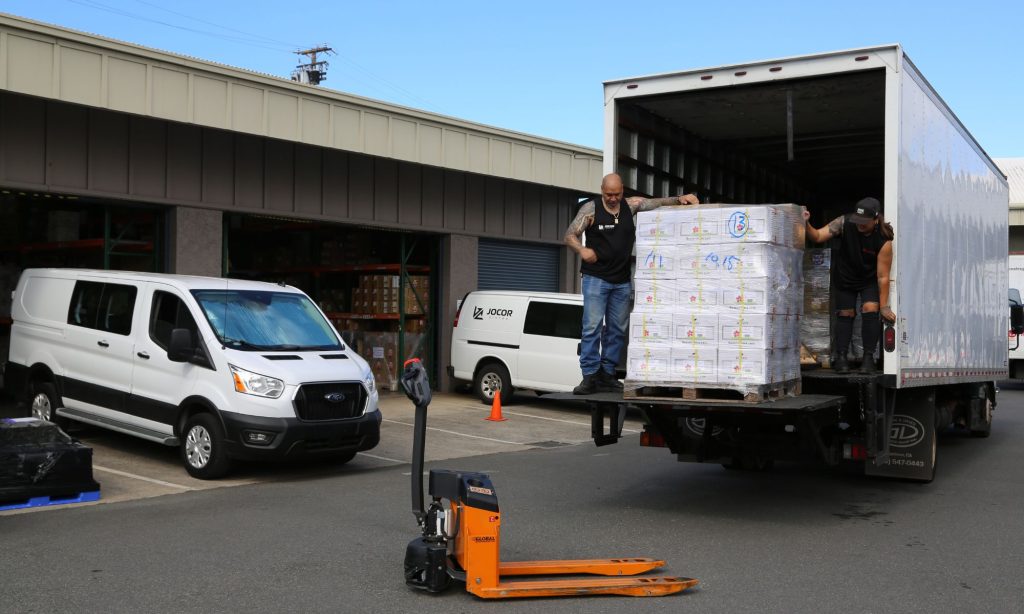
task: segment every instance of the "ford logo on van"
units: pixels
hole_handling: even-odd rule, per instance
[[[343,393],[339,392],[332,392],[324,395],[324,400],[330,403],[340,403],[344,401],[346,397]]]
[[[890,446],[900,448],[907,448],[912,447],[920,443],[924,439],[925,429],[922,423],[915,418],[905,415],[894,415],[892,422],[890,434]]]

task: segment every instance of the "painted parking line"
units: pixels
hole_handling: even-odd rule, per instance
[[[358,456],[363,456],[379,460],[401,464],[406,464],[410,461],[406,461],[370,454],[363,452],[358,452]]]
[[[135,479],[163,486],[189,491],[193,490],[192,487],[181,485],[160,480],[139,475],[114,469],[96,465],[93,465],[92,469],[121,476]]]
[[[435,431],[453,435],[505,444],[523,446],[530,445],[525,443],[512,441],[503,440],[457,432],[427,426],[427,430]],[[384,419],[383,422],[397,424],[413,428],[415,428],[416,425],[388,419]]]

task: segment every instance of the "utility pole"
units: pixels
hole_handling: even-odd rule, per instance
[[[317,54],[334,54],[334,50],[325,44],[318,47],[305,50],[295,51],[297,55],[307,56],[310,60],[308,63],[298,65],[291,75],[292,80],[302,83],[314,85],[319,85],[322,81],[326,80],[326,74],[328,65],[327,61],[317,59]]]

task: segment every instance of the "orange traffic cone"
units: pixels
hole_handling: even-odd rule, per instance
[[[485,419],[491,421],[505,421],[506,419],[502,417],[500,395],[500,391],[495,391],[490,415]]]

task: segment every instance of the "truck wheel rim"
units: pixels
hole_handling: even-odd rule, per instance
[[[52,408],[48,397],[42,393],[37,393],[32,400],[31,412],[33,417],[42,420],[51,420]]]
[[[493,398],[495,393],[501,390],[501,379],[497,374],[493,373],[486,373],[482,379],[482,386],[484,394],[489,398]]]
[[[195,468],[200,469],[206,466],[209,461],[212,450],[212,445],[209,433],[203,426],[194,426],[189,432],[186,438],[186,456],[190,465]]]

